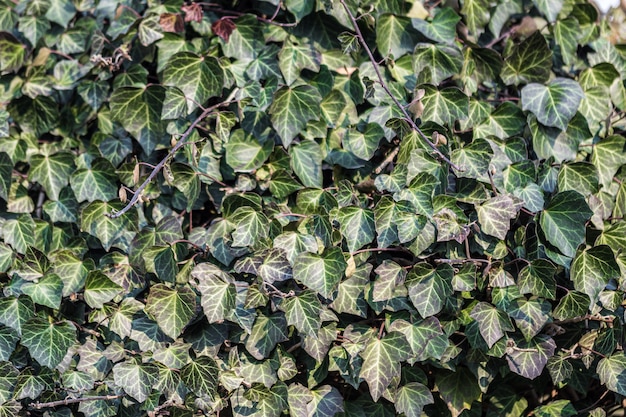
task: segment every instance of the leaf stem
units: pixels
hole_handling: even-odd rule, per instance
[[[29,404],[29,407],[36,409],[48,408],[52,408],[60,406],[78,403],[85,402],[103,400],[112,400],[117,399],[122,397],[122,395],[106,395],[104,396],[81,397],[79,398],[67,398],[63,400],[54,401],[41,403],[40,402]]]
[[[199,123],[213,111],[218,108],[228,105],[235,101],[234,99],[239,89],[234,89],[230,94],[225,101],[216,104],[205,109],[191,124],[165,157],[155,166],[152,171],[146,179],[135,191],[134,195],[124,208],[116,212],[114,212],[106,215],[113,219],[118,218],[130,210],[133,206],[139,202],[143,191],[157,174],[161,171],[171,157],[173,157],[178,150],[187,143],[187,139],[191,134],[198,123]]]
[[[382,88],[400,110],[406,120],[414,131],[416,131],[425,143],[438,155],[440,159],[447,163],[457,171],[463,171],[457,166],[437,148],[435,144],[431,142],[416,124],[405,108],[392,93],[383,77],[378,64],[375,59],[371,50],[367,44],[358,24],[357,20],[348,7],[344,0],[339,0],[347,14],[352,24],[359,42],[367,54],[376,74]]]

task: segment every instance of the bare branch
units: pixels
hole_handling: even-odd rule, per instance
[[[54,401],[41,403],[40,402],[29,404],[29,407],[36,409],[51,408],[77,403],[102,400],[112,400],[117,399],[122,397],[122,395],[107,395],[103,396],[82,397],[78,398],[67,398],[63,400]]]
[[[121,216],[130,210],[133,206],[139,202],[143,191],[160,171],[161,171],[171,157],[173,157],[178,150],[186,144],[189,137],[198,123],[199,123],[213,111],[218,108],[223,107],[232,103],[235,101],[234,99],[239,89],[234,89],[226,100],[205,109],[191,124],[166,156],[154,167],[149,175],[143,183],[134,191],[134,195],[124,208],[116,212],[114,212],[106,215],[113,219]]]
[[[359,42],[366,52],[372,64],[380,84],[383,89],[402,113],[404,117],[414,131],[416,131],[422,139],[438,156],[442,160],[447,163],[456,170],[461,171],[459,167],[452,163],[449,158],[444,155],[427,137],[416,124],[405,108],[392,93],[385,81],[383,77],[378,64],[375,59],[371,50],[367,44],[358,25],[357,19],[355,17],[349,9],[344,0],[339,0],[345,10],[354,28],[357,38]]]

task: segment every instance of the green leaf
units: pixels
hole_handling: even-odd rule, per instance
[[[593,164],[582,162],[575,162],[573,163],[562,164],[559,173],[557,183],[559,191],[564,191],[571,190],[576,191],[586,196],[598,192],[598,176],[596,168]]]
[[[515,85],[533,83],[542,83],[548,80],[550,72],[552,56],[552,52],[549,48],[545,39],[539,30],[520,43],[517,47],[511,48],[511,52],[504,59],[504,66],[500,75],[503,81],[508,85]]]
[[[539,335],[530,341],[517,340],[511,339],[512,343],[508,343],[506,358],[511,371],[524,377],[530,379],[535,379],[541,374],[549,358],[552,357],[556,348],[556,344],[553,339],[546,335]]]
[[[305,128],[307,123],[311,120],[319,120],[320,113],[319,108],[322,98],[319,92],[316,88],[307,85],[303,85],[292,88],[288,87],[284,87],[280,89],[275,93],[273,102],[269,108],[269,112],[273,126],[276,130],[281,139],[283,146],[288,147],[296,136]]]
[[[104,304],[110,301],[119,294],[120,294],[123,288],[110,280],[108,276],[101,272],[96,270],[89,273],[86,279],[85,284],[84,297],[87,304],[93,308],[102,308]]]
[[[22,285],[21,290],[33,300],[37,304],[46,306],[55,309],[59,309],[62,299],[63,283],[58,275],[54,274],[49,274],[35,282],[27,282]]]
[[[578,246],[583,242],[585,234],[585,229],[584,224],[593,214],[585,201],[584,197],[575,191],[566,191],[557,194],[549,203],[541,214],[539,223],[548,241],[557,248],[565,255],[569,257],[573,257]]]
[[[473,402],[480,398],[481,392],[475,376],[465,367],[457,367],[454,373],[446,371],[438,373],[436,377],[436,386],[439,391],[442,398],[445,402],[453,416],[458,417],[465,409],[469,410]]]
[[[158,374],[158,368],[153,364],[148,363],[144,364],[129,360],[115,365],[112,370],[115,383],[118,387],[122,388],[126,393],[139,402],[145,402],[152,391],[153,387],[156,382]]]
[[[469,99],[462,91],[457,88],[451,87],[439,89],[433,85],[427,84],[422,84],[415,88],[424,90],[424,95],[421,100],[424,107],[422,118],[425,121],[431,121],[443,125],[454,122],[459,119],[463,119],[468,116],[469,108]]]
[[[14,330],[8,327],[0,326],[0,361],[8,361],[18,342],[20,338],[19,334]],[[0,402],[7,400],[4,397],[3,399],[2,388],[0,388]],[[2,373],[2,375],[6,375],[6,373]],[[0,369],[3,367],[0,365]]]
[[[619,168],[626,163],[626,140],[621,136],[613,135],[603,139],[593,147],[593,152],[591,156],[591,162],[596,168],[599,181],[603,188],[608,189],[613,181],[613,177]]]
[[[24,45],[18,42],[18,40],[6,32],[2,32],[0,35],[0,72],[14,72],[22,67],[26,54],[27,50]]]
[[[60,25],[67,29],[68,24],[76,14],[76,9],[73,3],[69,0],[51,0],[50,5],[45,15],[47,19]]]
[[[163,284],[158,284],[151,287],[150,292],[146,303],[145,312],[156,321],[164,333],[174,339],[178,337],[184,328],[195,315],[196,301],[196,296],[192,289],[188,287],[181,287],[177,289],[171,289]]]
[[[303,188],[289,173],[288,171],[284,170],[278,170],[273,174],[269,183],[269,189],[271,194],[277,198],[282,198],[286,197],[299,190]]]
[[[386,58],[390,56],[397,59],[406,54],[411,53],[415,44],[415,32],[411,24],[410,19],[392,14],[383,14],[378,19],[376,26],[376,44],[381,55]]]
[[[347,265],[340,249],[334,247],[326,250],[322,255],[306,252],[302,253],[295,258],[293,265],[293,278],[326,298],[331,298],[343,276]]]
[[[474,128],[473,134],[474,138],[483,138],[491,136],[495,136],[501,139],[506,139],[520,133],[524,129],[526,122],[523,111],[517,106],[510,102],[504,102],[495,109],[490,115]]]
[[[125,129],[135,137],[145,152],[148,154],[152,153],[156,146],[164,141],[166,135],[165,130],[165,126],[161,119],[162,107],[166,89],[160,86],[153,85],[144,88],[128,87],[123,87],[115,89],[110,97],[111,118],[115,121],[119,122]]]
[[[112,213],[120,210],[124,207],[119,201],[110,201],[106,202],[98,201],[94,201],[86,206],[81,213],[81,229],[93,236],[98,238],[107,251],[116,243],[116,240],[123,236],[126,230],[134,230],[136,227],[136,213],[133,209],[119,217],[114,219],[107,217]]]
[[[374,225],[374,215],[371,210],[353,206],[340,208],[337,214],[337,219],[340,224],[340,230],[347,243],[349,252],[354,252],[367,244],[372,242],[375,236]]]
[[[505,332],[514,330],[509,318],[504,313],[488,303],[484,302],[479,302],[472,310],[470,315],[478,324],[480,333],[490,349],[493,345],[505,336]]]
[[[488,178],[488,174],[489,166],[494,155],[490,143],[483,139],[476,139],[465,147],[456,149],[452,152],[450,157],[452,162],[459,167],[462,171],[456,171],[458,176],[466,178],[477,179],[483,180]]]
[[[90,162],[89,166],[75,171],[71,177],[71,187],[79,203],[85,201],[92,202],[98,200],[107,201],[116,198],[118,194],[117,177],[115,174],[115,169],[109,161],[103,158],[97,158]]]
[[[626,395],[626,384],[623,378],[623,375],[626,369],[626,356],[622,351],[613,355],[601,359],[598,363],[597,370],[601,383],[606,385],[607,388],[622,395]]]
[[[344,148],[359,158],[366,160],[370,160],[374,155],[380,142],[384,135],[384,130],[380,125],[373,123],[368,123],[363,133],[352,129],[348,129],[342,141]]]
[[[544,125],[558,128],[564,131],[567,127],[569,122],[577,111],[581,101],[584,97],[584,93],[579,84],[575,81],[563,78],[556,78],[546,85],[534,83],[529,84],[524,87],[521,92],[522,106],[523,110],[528,110],[535,114],[538,121]]]
[[[0,364],[1,377],[0,378],[0,403],[5,403],[12,398],[14,389],[19,375],[19,371],[9,362],[3,361]]]
[[[587,313],[590,303],[590,298],[585,294],[575,291],[569,291],[560,301],[556,308],[554,309],[553,314],[554,318],[558,320],[565,320],[582,316]]]
[[[510,309],[509,314],[514,320],[527,342],[538,334],[546,323],[550,320],[551,310],[551,304],[547,301],[534,299],[528,300],[522,299],[518,299]]]
[[[237,293],[233,278],[213,265],[208,263],[201,263],[192,270],[191,275],[197,282],[196,286],[201,294],[201,303],[206,317],[209,323],[219,322],[223,321],[228,312],[235,308],[236,295]]]
[[[2,234],[3,232],[5,242],[12,246],[14,250],[21,254],[25,254],[29,247],[35,246],[35,223],[30,215],[23,214],[15,219],[10,219],[5,221],[2,227]]]
[[[268,316],[258,313],[251,332],[247,337],[245,342],[245,346],[247,350],[252,356],[258,360],[262,360],[268,357],[278,343],[288,340],[287,333],[287,322],[283,313],[276,313]]]
[[[440,360],[449,346],[449,341],[447,336],[444,332],[440,322],[436,317],[429,317],[424,320],[412,324],[402,319],[395,320],[391,325],[389,331],[398,331],[404,334],[412,350],[415,361],[423,361],[430,358]]]
[[[466,23],[471,33],[478,37],[483,31],[484,26],[489,22],[490,17],[489,8],[490,10],[489,3],[485,0],[464,0],[462,3],[462,7],[460,11],[465,17]]]
[[[475,207],[482,232],[500,239],[505,239],[510,227],[510,221],[516,217],[520,208],[520,204],[517,200],[506,194],[503,194],[492,198]]]
[[[70,152],[59,152],[52,155],[34,155],[30,160],[30,165],[29,176],[32,180],[40,183],[44,187],[49,198],[55,201],[59,199],[59,195],[62,189],[69,184],[70,177],[75,170],[74,157]]]
[[[0,299],[0,323],[15,330],[19,336],[21,335],[24,324],[34,316],[35,312],[34,304],[30,298],[26,296],[21,296],[17,298],[13,297],[5,297]]]
[[[323,188],[322,161],[323,157],[321,147],[315,142],[306,140],[290,148],[289,152],[291,159],[291,164],[292,168],[299,179],[306,187],[317,188]]]
[[[526,266],[520,271],[517,283],[522,294],[531,294],[550,299],[556,299],[556,282],[555,278],[556,268],[551,262],[543,259],[536,259]]]
[[[163,31],[161,26],[159,23],[159,18],[155,15],[142,19],[142,20],[138,27],[138,37],[140,41],[143,46],[148,46],[157,41],[163,38]]]
[[[267,159],[271,153],[274,147],[272,142],[268,140],[262,143],[252,136],[245,134],[243,130],[235,130],[228,142],[224,146],[226,153],[226,162],[234,171],[241,172],[252,172],[259,168]]]
[[[422,415],[423,407],[429,404],[433,404],[434,400],[431,391],[424,385],[417,382],[410,382],[405,385],[401,386],[396,393],[394,405],[397,412],[402,413],[408,417],[419,417]]]
[[[461,18],[452,8],[446,7],[438,10],[430,22],[417,18],[412,19],[412,26],[428,38],[436,42],[446,43],[450,43],[454,42],[456,34],[456,27]]]
[[[581,36],[580,26],[578,20],[574,18],[566,18],[555,22],[553,27],[555,39],[560,49],[562,58],[565,64],[570,65],[575,62],[578,44],[578,40]],[[556,6],[560,9],[563,4],[562,0],[540,0],[536,2],[545,5],[544,7],[549,8],[552,6]],[[554,22],[558,13],[557,10],[555,14],[553,9],[550,14],[554,16],[549,18],[550,20]],[[545,11],[544,14],[548,15]]]
[[[534,409],[534,414],[540,417],[569,417],[574,416],[579,414],[572,404],[570,400],[556,400],[548,404],[540,406]]]
[[[458,47],[451,45],[423,43],[418,43],[415,47],[413,58],[413,68],[417,74],[417,82],[422,83],[438,84],[451,76],[459,73],[463,64],[463,58]]]
[[[203,106],[209,98],[220,95],[224,84],[224,80],[223,71],[219,64],[218,60],[212,57],[204,56],[199,56],[191,52],[179,52],[171,57],[163,73],[163,84],[167,86],[177,87],[184,93],[187,99],[187,105],[188,113],[192,112],[199,106]]]
[[[251,207],[245,206],[237,209],[228,219],[235,225],[235,229],[232,233],[233,242],[233,246],[254,246],[261,240],[268,236],[268,219],[263,213],[255,210]]]
[[[285,41],[281,50],[278,54],[278,64],[287,85],[292,85],[299,78],[301,70],[307,69],[316,73],[320,71],[321,56],[314,46],[313,43],[304,39],[296,39],[290,37]],[[285,142],[285,138],[283,136],[283,145],[288,146]],[[278,94],[274,99],[278,98]]]
[[[321,325],[320,315],[322,310],[322,305],[317,296],[313,291],[307,290],[295,297],[286,298],[279,306],[285,311],[285,315],[288,325],[297,327],[298,331],[305,335],[315,336],[319,330]]]
[[[563,0],[533,0],[533,2],[542,14],[546,17],[549,22],[554,22],[556,19],[563,6]]]
[[[12,101],[8,108],[12,118],[17,122],[22,130],[39,136],[50,131],[56,126],[59,121],[59,113],[57,104],[52,97],[39,95],[34,99],[30,99],[25,97]]]
[[[54,368],[60,363],[67,353],[68,349],[76,342],[76,330],[74,326],[66,321],[57,324],[46,321],[39,318],[34,318],[23,324],[21,344],[28,348],[30,355],[40,364],[49,368]]]
[[[574,284],[575,289],[588,295],[593,304],[596,301],[599,294],[609,283],[613,279],[618,279],[620,275],[620,269],[616,262],[612,249],[609,246],[602,245],[589,248],[577,253],[571,265],[571,278]]]
[[[360,375],[368,384],[370,393],[374,401],[378,401],[393,379],[400,376],[400,362],[407,359],[410,356],[411,350],[405,338],[401,333],[396,332],[392,332],[380,339],[376,338],[372,338],[361,355],[363,362]]]
[[[426,318],[435,314],[441,311],[447,298],[452,294],[451,282],[453,274],[453,269],[448,265],[441,265],[434,269],[426,263],[419,263],[411,270],[407,276],[406,283],[411,301],[422,317]]]

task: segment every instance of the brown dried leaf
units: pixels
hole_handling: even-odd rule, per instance
[[[227,18],[221,18],[212,24],[212,31],[226,42],[228,42],[230,36],[232,32],[236,29],[236,25],[231,19]]]
[[[168,32],[179,33],[183,32],[184,28],[184,23],[183,19],[181,15],[176,13],[161,13],[159,23],[164,32]]]

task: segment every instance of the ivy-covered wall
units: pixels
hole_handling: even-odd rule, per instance
[[[505,416],[614,416],[626,395],[626,356],[624,352],[624,292],[626,288],[626,16],[621,8],[602,14],[587,0],[464,0],[456,1],[348,0],[294,0],[187,2],[179,0],[0,0],[0,416],[234,416],[238,417]]]

